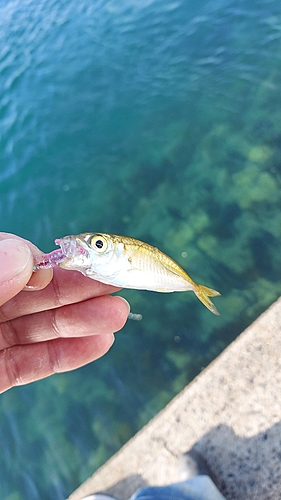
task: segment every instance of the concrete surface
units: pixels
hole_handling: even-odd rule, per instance
[[[194,446],[204,455],[209,465],[216,476],[222,492],[228,500],[281,500],[281,297],[243,333],[160,413],[89,479],[70,495],[69,500],[80,500],[84,496],[92,492],[105,491],[123,500],[127,499],[136,489],[147,484],[156,485],[168,484],[177,480],[177,456]]]

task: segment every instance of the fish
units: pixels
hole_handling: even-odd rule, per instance
[[[182,267],[171,258],[157,248],[131,237],[112,234],[90,232],[67,236],[55,240],[55,243],[61,248],[47,254],[43,254],[35,260],[34,270],[58,266],[63,269],[80,271],[83,275],[101,282],[118,287],[168,293],[172,292],[193,291],[196,296],[213,314],[220,315],[210,298],[221,295],[218,291],[200,284],[195,283]]]

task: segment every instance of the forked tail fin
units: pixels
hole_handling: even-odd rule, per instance
[[[217,291],[202,285],[196,285],[194,292],[199,300],[213,313],[217,315],[219,315],[219,313],[215,306],[209,298],[210,297],[218,296],[221,294]]]

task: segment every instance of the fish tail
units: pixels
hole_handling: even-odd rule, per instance
[[[210,297],[218,296],[221,294],[217,291],[202,285],[196,284],[196,286],[194,292],[199,300],[213,313],[217,315],[219,315],[219,313],[215,306],[209,298]]]

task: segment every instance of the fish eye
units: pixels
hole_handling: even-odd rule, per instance
[[[92,237],[90,244],[93,249],[99,253],[104,253],[106,250],[108,245],[107,244],[107,240],[102,236],[100,235],[96,235]]]

